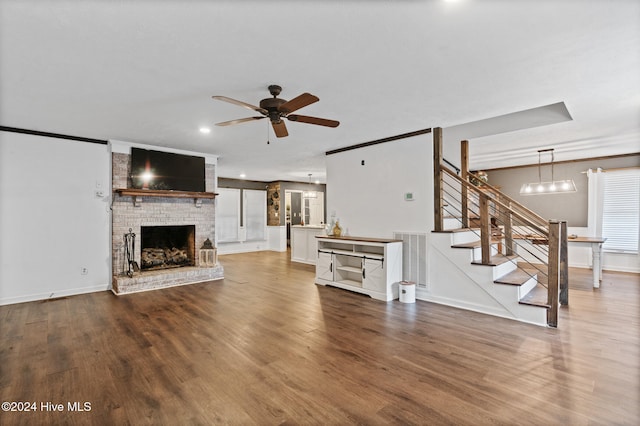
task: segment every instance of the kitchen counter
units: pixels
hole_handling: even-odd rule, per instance
[[[325,230],[324,225],[293,225],[291,228],[291,260],[297,262],[306,263],[315,265],[317,257],[317,247],[316,236],[321,235],[325,235]]]

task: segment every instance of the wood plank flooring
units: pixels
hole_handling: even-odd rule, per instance
[[[314,267],[290,262],[287,253],[262,252],[219,257],[227,277],[223,280],[118,297],[105,292],[0,307],[0,400],[37,403],[36,412],[0,412],[1,425],[78,424],[156,425],[219,424],[242,425],[300,424],[345,425],[349,424],[508,425],[640,425],[640,282],[638,274],[605,273],[601,289],[591,289],[589,270],[570,270],[570,306],[560,309],[558,329],[544,328],[419,301],[415,304],[387,303],[335,288],[314,285]],[[90,411],[69,412],[68,402],[90,403]],[[43,403],[63,404],[65,410],[53,412],[41,409]]]

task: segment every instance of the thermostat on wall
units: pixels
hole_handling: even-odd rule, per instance
[[[404,194],[404,197],[405,201],[413,201],[414,199],[413,193],[412,192],[408,192]]]

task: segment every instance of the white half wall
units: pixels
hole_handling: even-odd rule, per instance
[[[229,242],[217,244],[218,252],[219,255],[243,253],[268,250],[271,251],[283,252],[287,251],[286,231],[286,227],[282,226],[267,226],[267,239],[258,241]]]
[[[110,288],[110,153],[106,145],[0,131],[0,277],[0,304],[10,304],[104,290]],[[102,191],[102,195],[97,195],[95,191]]]
[[[272,251],[283,252],[287,251],[286,230],[285,226],[267,226],[268,244],[268,249]]]
[[[218,255],[232,254],[254,252],[258,251],[271,250],[269,241],[267,239],[263,240],[247,241],[235,242],[217,243]]]
[[[431,133],[365,147],[326,156],[327,176],[327,221],[330,222],[333,214],[340,222],[342,229],[352,236],[388,238],[393,238],[393,232],[430,232],[433,225],[433,173],[432,169],[433,145]],[[413,201],[405,201],[405,193],[412,193]]]

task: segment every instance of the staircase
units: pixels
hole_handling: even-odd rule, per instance
[[[507,256],[498,251],[502,241],[495,238],[491,243],[491,254],[489,263],[485,264],[481,262],[481,245],[477,228],[466,229],[459,228],[432,233],[431,240],[440,269],[448,270],[449,283],[456,282],[452,286],[450,298],[446,296],[446,291],[438,291],[438,302],[453,306],[543,326],[547,326],[547,290],[538,283],[538,273],[534,270],[527,270],[518,267],[518,256],[514,255]],[[458,273],[451,274],[452,269]]]
[[[442,129],[436,128],[434,132],[434,227],[431,240],[434,251],[431,262],[435,275],[427,300],[544,326],[557,327],[558,305],[568,303],[568,272],[566,222],[545,220],[494,187],[479,181],[479,177],[468,171],[468,141],[461,141],[461,174],[448,168],[442,156]]]

